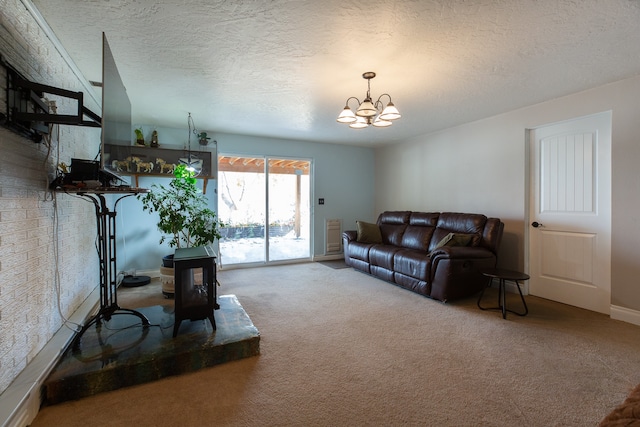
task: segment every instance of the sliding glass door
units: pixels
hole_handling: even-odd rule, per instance
[[[232,157],[219,155],[218,160],[218,216],[227,225],[222,230],[223,237],[220,241],[219,260],[222,264],[255,263],[266,262],[266,249],[264,224],[266,216],[266,172],[264,166],[264,161],[258,158]]]
[[[247,264],[277,262],[310,258],[310,176],[311,164],[310,160],[298,159],[221,155],[218,159],[218,214],[227,226],[222,229],[223,237],[220,242],[220,263],[225,264]]]
[[[297,259],[310,257],[309,225],[310,221],[309,173],[310,161],[287,159],[269,159],[268,164],[268,229],[268,257],[270,261]]]

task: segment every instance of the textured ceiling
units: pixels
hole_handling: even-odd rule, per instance
[[[88,81],[101,81],[101,33],[105,31],[131,100],[134,125],[144,124],[186,128],[189,111],[200,130],[350,144],[377,145],[428,133],[640,74],[640,0],[421,0],[411,1],[281,0],[259,1],[249,0],[32,0]],[[404,117],[388,128],[351,129],[334,121],[350,95],[362,99],[366,91],[365,70],[378,73],[370,84],[373,98],[388,92]]]

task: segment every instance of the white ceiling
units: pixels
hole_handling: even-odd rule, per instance
[[[133,124],[186,128],[189,111],[198,130],[374,146],[428,133],[640,74],[640,0],[379,0],[357,1],[335,0],[32,0],[88,81],[101,81],[101,38],[105,31],[132,104]],[[391,127],[353,130],[335,120],[349,95],[362,99],[366,91],[365,70],[378,73],[371,83],[372,98],[388,92],[403,116]]]

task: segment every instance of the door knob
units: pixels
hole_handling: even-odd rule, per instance
[[[535,228],[542,227],[543,227],[543,224],[539,223],[535,221],[530,224]]]

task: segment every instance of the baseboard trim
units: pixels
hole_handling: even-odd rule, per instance
[[[42,349],[14,380],[0,396],[0,426],[5,427],[24,427],[29,425],[37,415],[42,403],[42,393],[43,385],[51,371],[57,363],[75,335],[75,332],[63,325]],[[99,287],[96,287],[85,301],[72,315],[68,320],[78,324],[83,324],[88,317],[97,312],[99,301]]]
[[[160,276],[160,272],[159,268],[154,270],[136,270],[136,276],[148,276],[151,278],[159,278]]]
[[[511,281],[505,281],[505,291],[508,293],[512,293],[517,294],[519,293],[517,285]],[[520,282],[520,290],[524,296],[529,295],[528,290],[528,284],[526,283]],[[497,279],[492,279],[488,287],[499,289],[499,283]]]
[[[341,253],[336,253],[336,254],[314,255],[312,260],[315,262],[326,261],[343,259],[345,254]]]
[[[640,311],[635,310],[624,307],[614,305],[610,305],[610,317],[615,320],[619,320],[636,325],[640,326]]]

